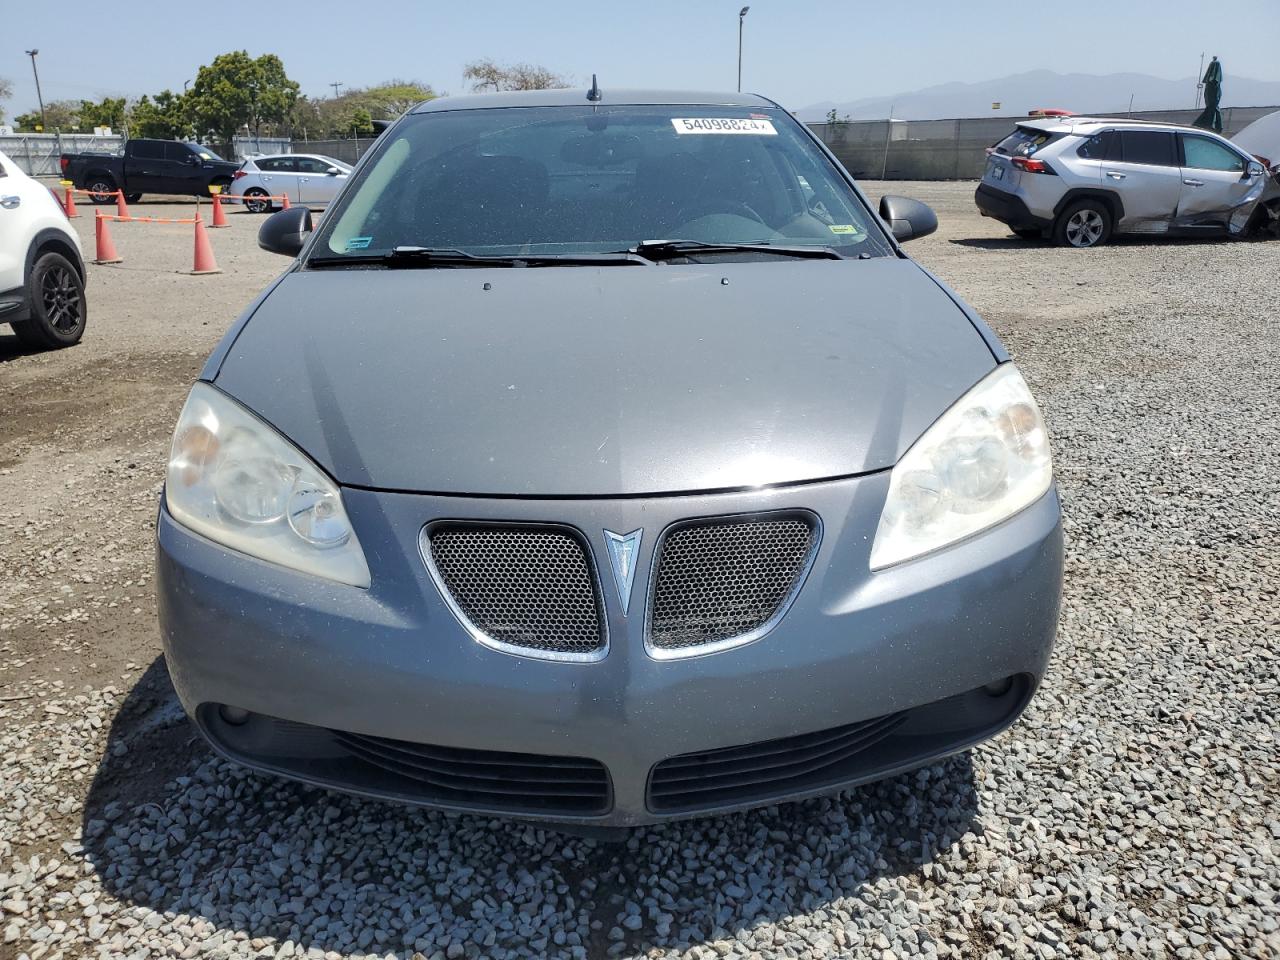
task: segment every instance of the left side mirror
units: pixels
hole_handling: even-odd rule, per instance
[[[879,210],[880,216],[890,228],[895,238],[901,242],[919,238],[935,232],[938,225],[936,214],[929,206],[916,200],[900,196],[886,195],[880,201]]]
[[[1251,179],[1265,174],[1265,170],[1262,164],[1256,161],[1250,161],[1247,166],[1246,177]]]
[[[313,227],[312,217],[310,209],[304,206],[296,206],[276,213],[267,218],[260,227],[258,238],[259,247],[267,251],[293,257],[298,255]]]

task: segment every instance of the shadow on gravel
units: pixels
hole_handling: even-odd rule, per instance
[[[626,842],[608,844],[492,817],[450,815],[352,797],[257,775],[215,758],[184,717],[160,657],[131,689],[114,720],[84,809],[82,839],[86,857],[108,892],[125,903],[191,918],[191,938],[214,950],[219,942],[290,939],[298,948],[454,957],[536,956],[596,957],[734,939],[742,930],[812,911],[841,898],[855,897],[881,878],[929,871],[929,863],[976,829],[977,798],[970,754],[835,797],[634,831]],[[856,912],[865,906],[844,898],[840,910]]]
[[[0,364],[9,361],[47,351],[37,347],[30,347],[22,343],[17,336],[10,333],[8,325],[0,325]]]

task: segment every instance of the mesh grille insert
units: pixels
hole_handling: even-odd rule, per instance
[[[591,654],[604,648],[605,639],[597,582],[587,550],[578,538],[561,528],[446,525],[432,529],[427,538],[431,559],[446,590],[471,624],[493,641],[532,650],[564,654]]]
[[[650,643],[659,649],[679,649],[738,638],[763,626],[775,616],[796,587],[816,546],[815,525],[804,516],[745,518],[679,527],[666,535],[660,547],[651,610]]]

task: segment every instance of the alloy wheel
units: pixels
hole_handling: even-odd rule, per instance
[[[1093,209],[1083,209],[1077,211],[1068,219],[1065,231],[1067,240],[1072,246],[1082,248],[1090,247],[1098,243],[1104,231],[1105,225],[1102,215]]]
[[[82,322],[82,306],[80,292],[75,278],[70,269],[62,266],[53,266],[46,270],[41,280],[41,295],[42,305],[49,325],[61,333],[68,334],[76,330]]]

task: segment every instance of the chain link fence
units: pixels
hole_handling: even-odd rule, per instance
[[[914,121],[888,120],[815,123],[808,125],[840,160],[854,177],[863,179],[942,180],[980,179],[986,160],[985,150],[1011,132],[1020,117],[982,118]],[[1223,110],[1224,134],[1229,137],[1257,119],[1280,107],[1229,107]],[[1138,111],[1132,114],[1133,119],[1189,124],[1199,115],[1195,110]]]

